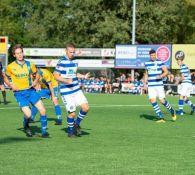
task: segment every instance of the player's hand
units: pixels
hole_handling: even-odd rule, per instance
[[[19,91],[19,90],[16,86],[12,85],[11,84],[11,89],[14,91]]]
[[[35,87],[37,86],[38,82],[38,81],[36,81],[36,80],[32,82],[32,87],[36,88]]]
[[[90,73],[89,71],[86,75],[85,73],[85,79],[89,78],[90,77]]]

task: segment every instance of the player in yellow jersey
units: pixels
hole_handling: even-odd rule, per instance
[[[16,100],[25,116],[24,121],[24,129],[26,133],[27,136],[32,137],[32,133],[30,128],[29,125],[31,114],[31,110],[29,107],[31,103],[33,105],[39,110],[40,114],[41,127],[42,137],[48,137],[49,135],[46,130],[47,128],[47,122],[46,111],[44,106],[40,98],[39,94],[35,91],[34,87],[36,86],[38,82],[40,77],[35,66],[35,65],[24,59],[23,50],[22,45],[18,44],[13,47],[12,51],[13,55],[16,59],[16,60],[9,64],[6,69],[6,75],[4,80],[7,85],[13,90]],[[33,82],[31,78],[34,74],[35,78]]]
[[[53,75],[50,71],[46,69],[41,68],[37,70],[40,76],[39,84],[36,87],[37,92],[38,92],[42,99],[43,98],[49,99],[51,96],[51,99],[54,105],[55,113],[57,117],[57,119],[55,123],[55,125],[60,125],[62,124],[61,109],[59,105],[58,99],[59,91],[58,87],[58,83],[55,79]],[[32,110],[32,114],[31,118],[33,122],[34,121],[37,111],[37,109],[33,106],[31,110]]]

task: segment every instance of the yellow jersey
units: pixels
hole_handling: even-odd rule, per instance
[[[51,84],[53,88],[58,87],[58,83],[55,79],[52,73],[46,69],[39,69],[39,70],[38,72],[41,77],[40,80],[41,88],[46,89],[44,88],[49,88],[48,84],[51,83]]]
[[[8,77],[10,77],[10,78],[12,82],[18,89],[19,90],[23,90],[31,88],[32,82],[31,74],[36,73],[37,71],[37,69],[34,64],[30,63],[30,62],[25,60],[25,63],[22,65],[20,64],[16,61],[13,62],[8,65],[5,72]]]

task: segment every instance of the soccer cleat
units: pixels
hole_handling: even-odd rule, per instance
[[[157,119],[156,123],[165,123],[165,120],[162,118],[158,120]]]
[[[71,133],[68,133],[68,137],[71,138],[76,138],[76,135]]]
[[[25,127],[24,130],[26,134],[27,137],[32,137],[33,136],[31,131],[29,127]]]
[[[176,114],[173,114],[172,116],[172,120],[175,121],[177,120],[177,118]]]
[[[56,120],[55,125],[62,125],[62,121],[60,120]]]
[[[194,105],[190,113],[192,115],[193,115],[195,111],[195,107]]]
[[[78,137],[79,136],[82,134],[81,127],[75,123],[74,124],[75,133]]]
[[[6,105],[9,103],[6,101],[3,102],[5,106]]]
[[[180,110],[178,110],[177,109],[176,114],[179,115],[183,116],[184,114],[184,112]]]
[[[49,134],[50,133],[46,132],[42,134],[41,137],[44,138],[49,138]]]

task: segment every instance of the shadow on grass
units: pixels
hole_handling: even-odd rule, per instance
[[[8,101],[4,102],[0,101],[0,104],[8,105],[8,104],[12,102],[10,101]]]
[[[157,119],[157,117],[152,115],[145,114],[141,114],[140,117],[140,118],[144,118],[148,120],[156,121]]]
[[[31,131],[33,136],[33,138],[42,138],[41,128],[36,126],[30,126]],[[21,131],[22,132],[26,135],[26,133],[24,129],[25,128],[18,128],[17,130]],[[51,136],[50,136],[46,138],[51,138]]]
[[[30,130],[31,129],[33,135],[38,134],[36,133],[41,133],[41,128],[36,126],[30,126]],[[18,130],[25,133],[24,128],[20,128],[16,129]]]
[[[4,138],[0,138],[0,145],[4,144],[8,144],[20,142],[28,142],[37,141],[40,139],[36,140],[38,139],[33,139],[26,137],[27,138],[19,137],[6,137]]]
[[[35,120],[30,122],[31,123],[40,123],[40,117],[38,115]],[[47,118],[47,121],[56,121],[57,118]]]
[[[82,133],[81,136],[88,135],[89,135],[91,134],[87,132],[82,130],[81,133]],[[67,133],[68,133],[68,128],[63,128],[60,130],[62,130]]]
[[[48,116],[47,121],[56,121],[57,120],[57,116],[56,118],[49,118]]]

